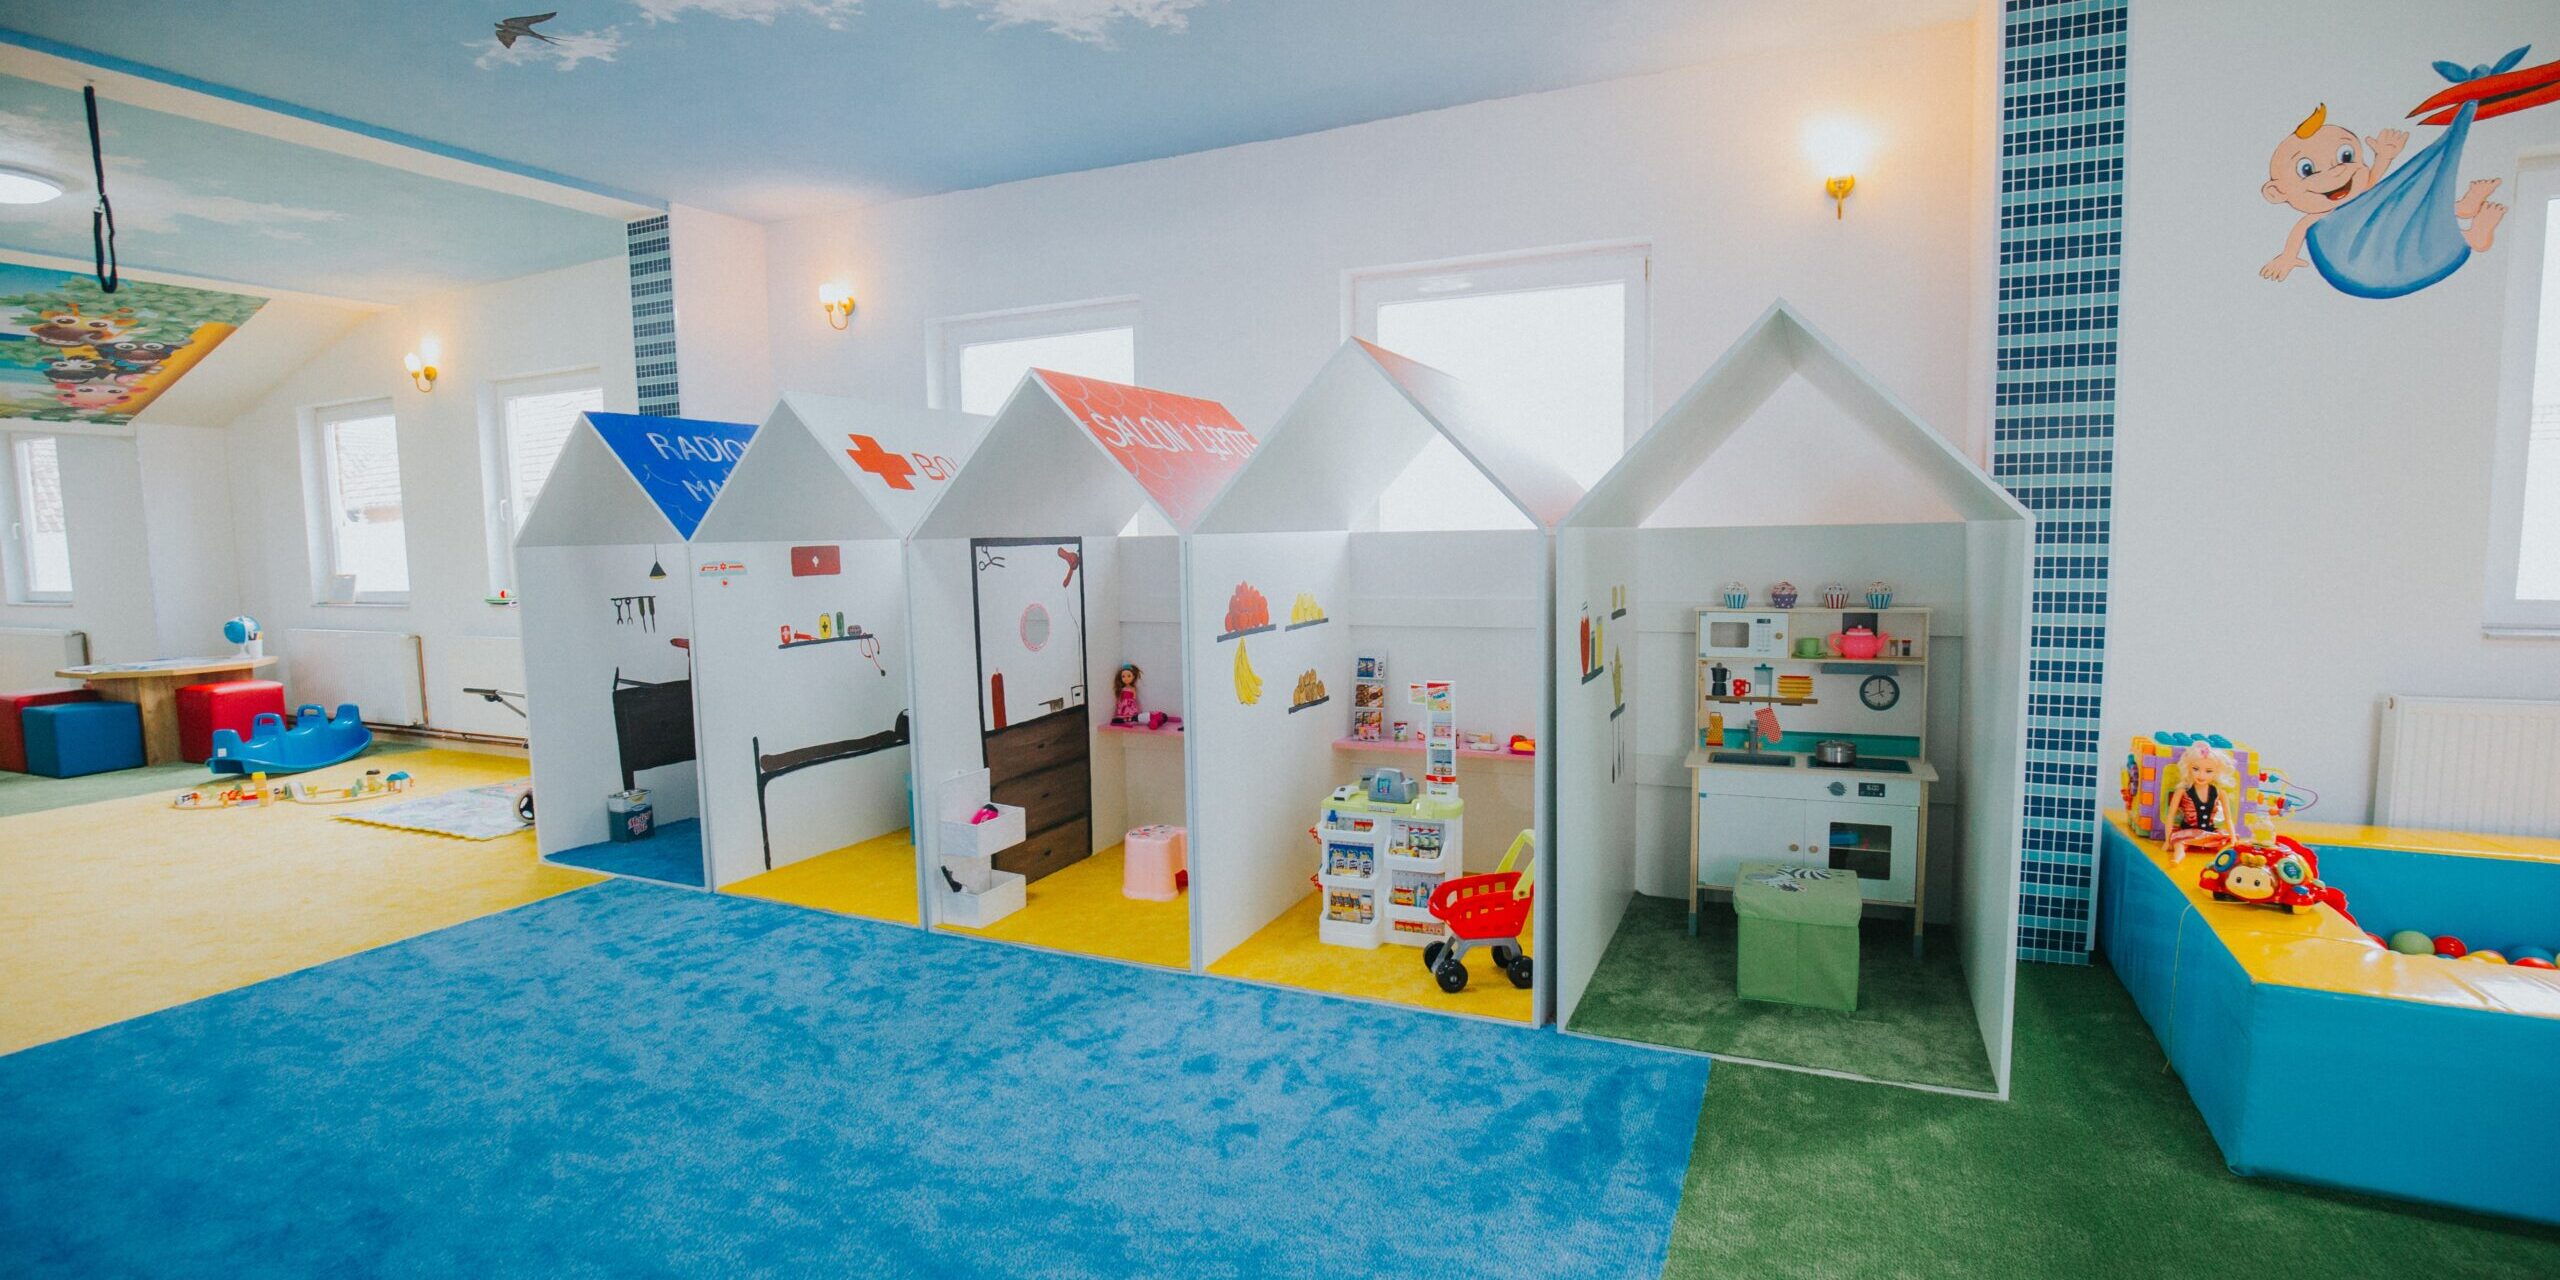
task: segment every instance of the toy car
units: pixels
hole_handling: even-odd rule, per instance
[[[2220,850],[2199,874],[2198,886],[2212,893],[2217,900],[2272,906],[2290,914],[2299,908],[2326,902],[2349,920],[2344,893],[2319,881],[2317,854],[2292,838],[2278,835],[2271,844],[2233,843]]]

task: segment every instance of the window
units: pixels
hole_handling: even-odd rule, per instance
[[[1546,252],[1355,273],[1349,284],[1354,334],[1454,376],[1482,397],[1488,430],[1500,432],[1588,487],[1604,474],[1649,420],[1646,247],[1617,246]],[[1453,446],[1436,441],[1389,486],[1379,505],[1381,530],[1519,527],[1524,521],[1491,486],[1472,476]]]
[[[1028,370],[1038,368],[1122,383],[1135,383],[1136,304],[1132,300],[1114,300],[957,318],[941,322],[931,378],[931,404],[989,416],[999,410]]]
[[[322,600],[343,603],[406,603],[409,579],[397,426],[387,401],[323,409],[314,415],[318,481],[311,494],[318,499],[315,522],[321,530]]]
[[[2486,626],[2491,632],[2560,633],[2560,162],[2527,166],[2520,175],[2512,224],[2525,228],[2510,307],[2505,384],[2492,478],[2491,535],[2486,586]]]
[[[483,397],[483,462],[487,485],[489,557],[493,590],[514,590],[512,546],[580,415],[603,409],[603,393],[598,372],[589,369],[553,375],[509,380],[491,384]]]
[[[10,572],[13,599],[21,603],[69,603],[73,597],[70,559],[57,440],[50,436],[13,436],[8,452],[11,541]]]

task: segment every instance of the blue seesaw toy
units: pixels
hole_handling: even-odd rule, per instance
[[[245,743],[234,729],[217,729],[213,731],[209,766],[217,774],[287,774],[329,766],[353,758],[369,746],[373,737],[354,704],[342,704],[334,716],[325,716],[317,704],[297,708],[294,727],[287,729],[280,717],[270,712],[255,716],[250,737]]]

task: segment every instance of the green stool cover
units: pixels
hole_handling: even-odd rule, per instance
[[[1858,925],[1862,907],[1859,881],[1853,873],[1799,865],[1763,862],[1740,865],[1732,898],[1738,918],[1737,992],[1742,998],[1848,1011],[1856,1010],[1859,955]]]

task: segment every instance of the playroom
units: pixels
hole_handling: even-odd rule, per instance
[[[1043,370],[1027,372],[995,415],[978,450],[942,491],[907,546],[916,663],[918,812],[932,825],[926,848],[928,918],[938,929],[1176,969],[1192,968],[1194,898],[1184,757],[1190,746],[1179,608],[1181,535],[1254,447],[1254,437],[1214,401]]]
[[[1569,1031],[1685,1048],[1752,1061],[1997,1097],[2006,1091],[2011,1015],[2016,772],[2023,757],[2023,682],[2016,669],[2027,589],[2027,516],[1991,480],[1789,305],[1765,313],[1595,486],[1559,534],[1557,613],[1559,1020]]]
[[[1190,661],[1203,686],[1193,732],[1202,959],[1214,975],[1523,1022],[1535,1018],[1537,870],[1549,527],[1580,494],[1574,481],[1542,456],[1498,447],[1480,397],[1447,373],[1354,339],[1322,368],[1203,517],[1189,547]],[[1382,506],[1390,503],[1406,529],[1378,529]]]
[[[921,920],[910,759],[911,690],[903,538],[973,449],[985,420],[958,413],[793,394],[763,422],[695,533],[695,662],[711,888],[909,925]]]

